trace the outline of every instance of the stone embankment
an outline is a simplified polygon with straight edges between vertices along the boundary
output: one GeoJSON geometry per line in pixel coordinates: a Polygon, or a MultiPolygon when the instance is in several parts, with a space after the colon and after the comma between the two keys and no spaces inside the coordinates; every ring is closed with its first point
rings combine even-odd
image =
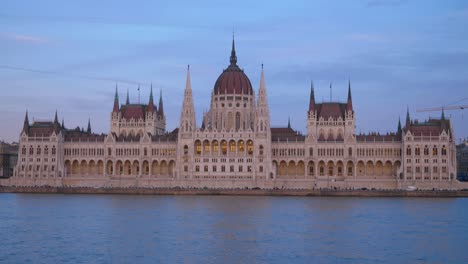
{"type": "Polygon", "coordinates": [[[353,197],[468,197],[468,190],[418,190],[414,191],[398,190],[379,190],[375,189],[365,190],[313,189],[291,190],[293,189],[214,189],[174,188],[98,188],[76,187],[22,187],[0,186],[0,193],[38,193],[61,194],[121,194],[144,195],[229,195],[252,196],[330,196],[353,197]]]}

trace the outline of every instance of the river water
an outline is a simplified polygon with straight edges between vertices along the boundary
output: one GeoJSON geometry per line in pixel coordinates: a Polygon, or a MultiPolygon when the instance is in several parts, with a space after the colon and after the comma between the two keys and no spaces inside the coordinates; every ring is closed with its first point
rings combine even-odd
{"type": "Polygon", "coordinates": [[[7,263],[337,263],[468,263],[468,198],[375,198],[311,197],[196,196],[78,195],[40,194],[0,194],[0,263],[7,263]]]}

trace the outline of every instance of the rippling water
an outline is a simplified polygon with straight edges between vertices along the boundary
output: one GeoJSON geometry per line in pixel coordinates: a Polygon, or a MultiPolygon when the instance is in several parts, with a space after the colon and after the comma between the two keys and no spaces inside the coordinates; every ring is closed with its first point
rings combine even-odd
{"type": "Polygon", "coordinates": [[[270,197],[212,196],[146,196],[110,195],[0,194],[0,262],[9,263],[135,263],[139,262],[152,263],[312,263],[468,263],[468,199],[460,198],[446,199],[410,198],[270,197]]]}

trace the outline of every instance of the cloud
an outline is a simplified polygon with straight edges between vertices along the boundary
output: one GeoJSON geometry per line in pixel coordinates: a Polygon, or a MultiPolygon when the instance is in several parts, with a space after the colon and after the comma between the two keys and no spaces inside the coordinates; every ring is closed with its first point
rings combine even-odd
{"type": "Polygon", "coordinates": [[[51,42],[48,39],[41,37],[29,35],[25,35],[13,33],[2,33],[4,34],[0,34],[0,38],[2,38],[4,39],[18,42],[36,44],[43,44],[51,42]]]}

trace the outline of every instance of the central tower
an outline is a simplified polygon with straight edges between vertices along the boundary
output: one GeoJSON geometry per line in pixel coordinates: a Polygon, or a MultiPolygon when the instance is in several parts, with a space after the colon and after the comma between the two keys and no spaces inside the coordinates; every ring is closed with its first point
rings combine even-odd
{"type": "Polygon", "coordinates": [[[235,47],[234,36],[232,42],[232,47],[229,66],[222,72],[215,83],[211,98],[210,111],[204,114],[202,127],[206,129],[213,129],[219,131],[223,130],[230,131],[239,131],[254,130],[255,97],[250,80],[241,68],[237,64],[237,59],[235,47]]]}

